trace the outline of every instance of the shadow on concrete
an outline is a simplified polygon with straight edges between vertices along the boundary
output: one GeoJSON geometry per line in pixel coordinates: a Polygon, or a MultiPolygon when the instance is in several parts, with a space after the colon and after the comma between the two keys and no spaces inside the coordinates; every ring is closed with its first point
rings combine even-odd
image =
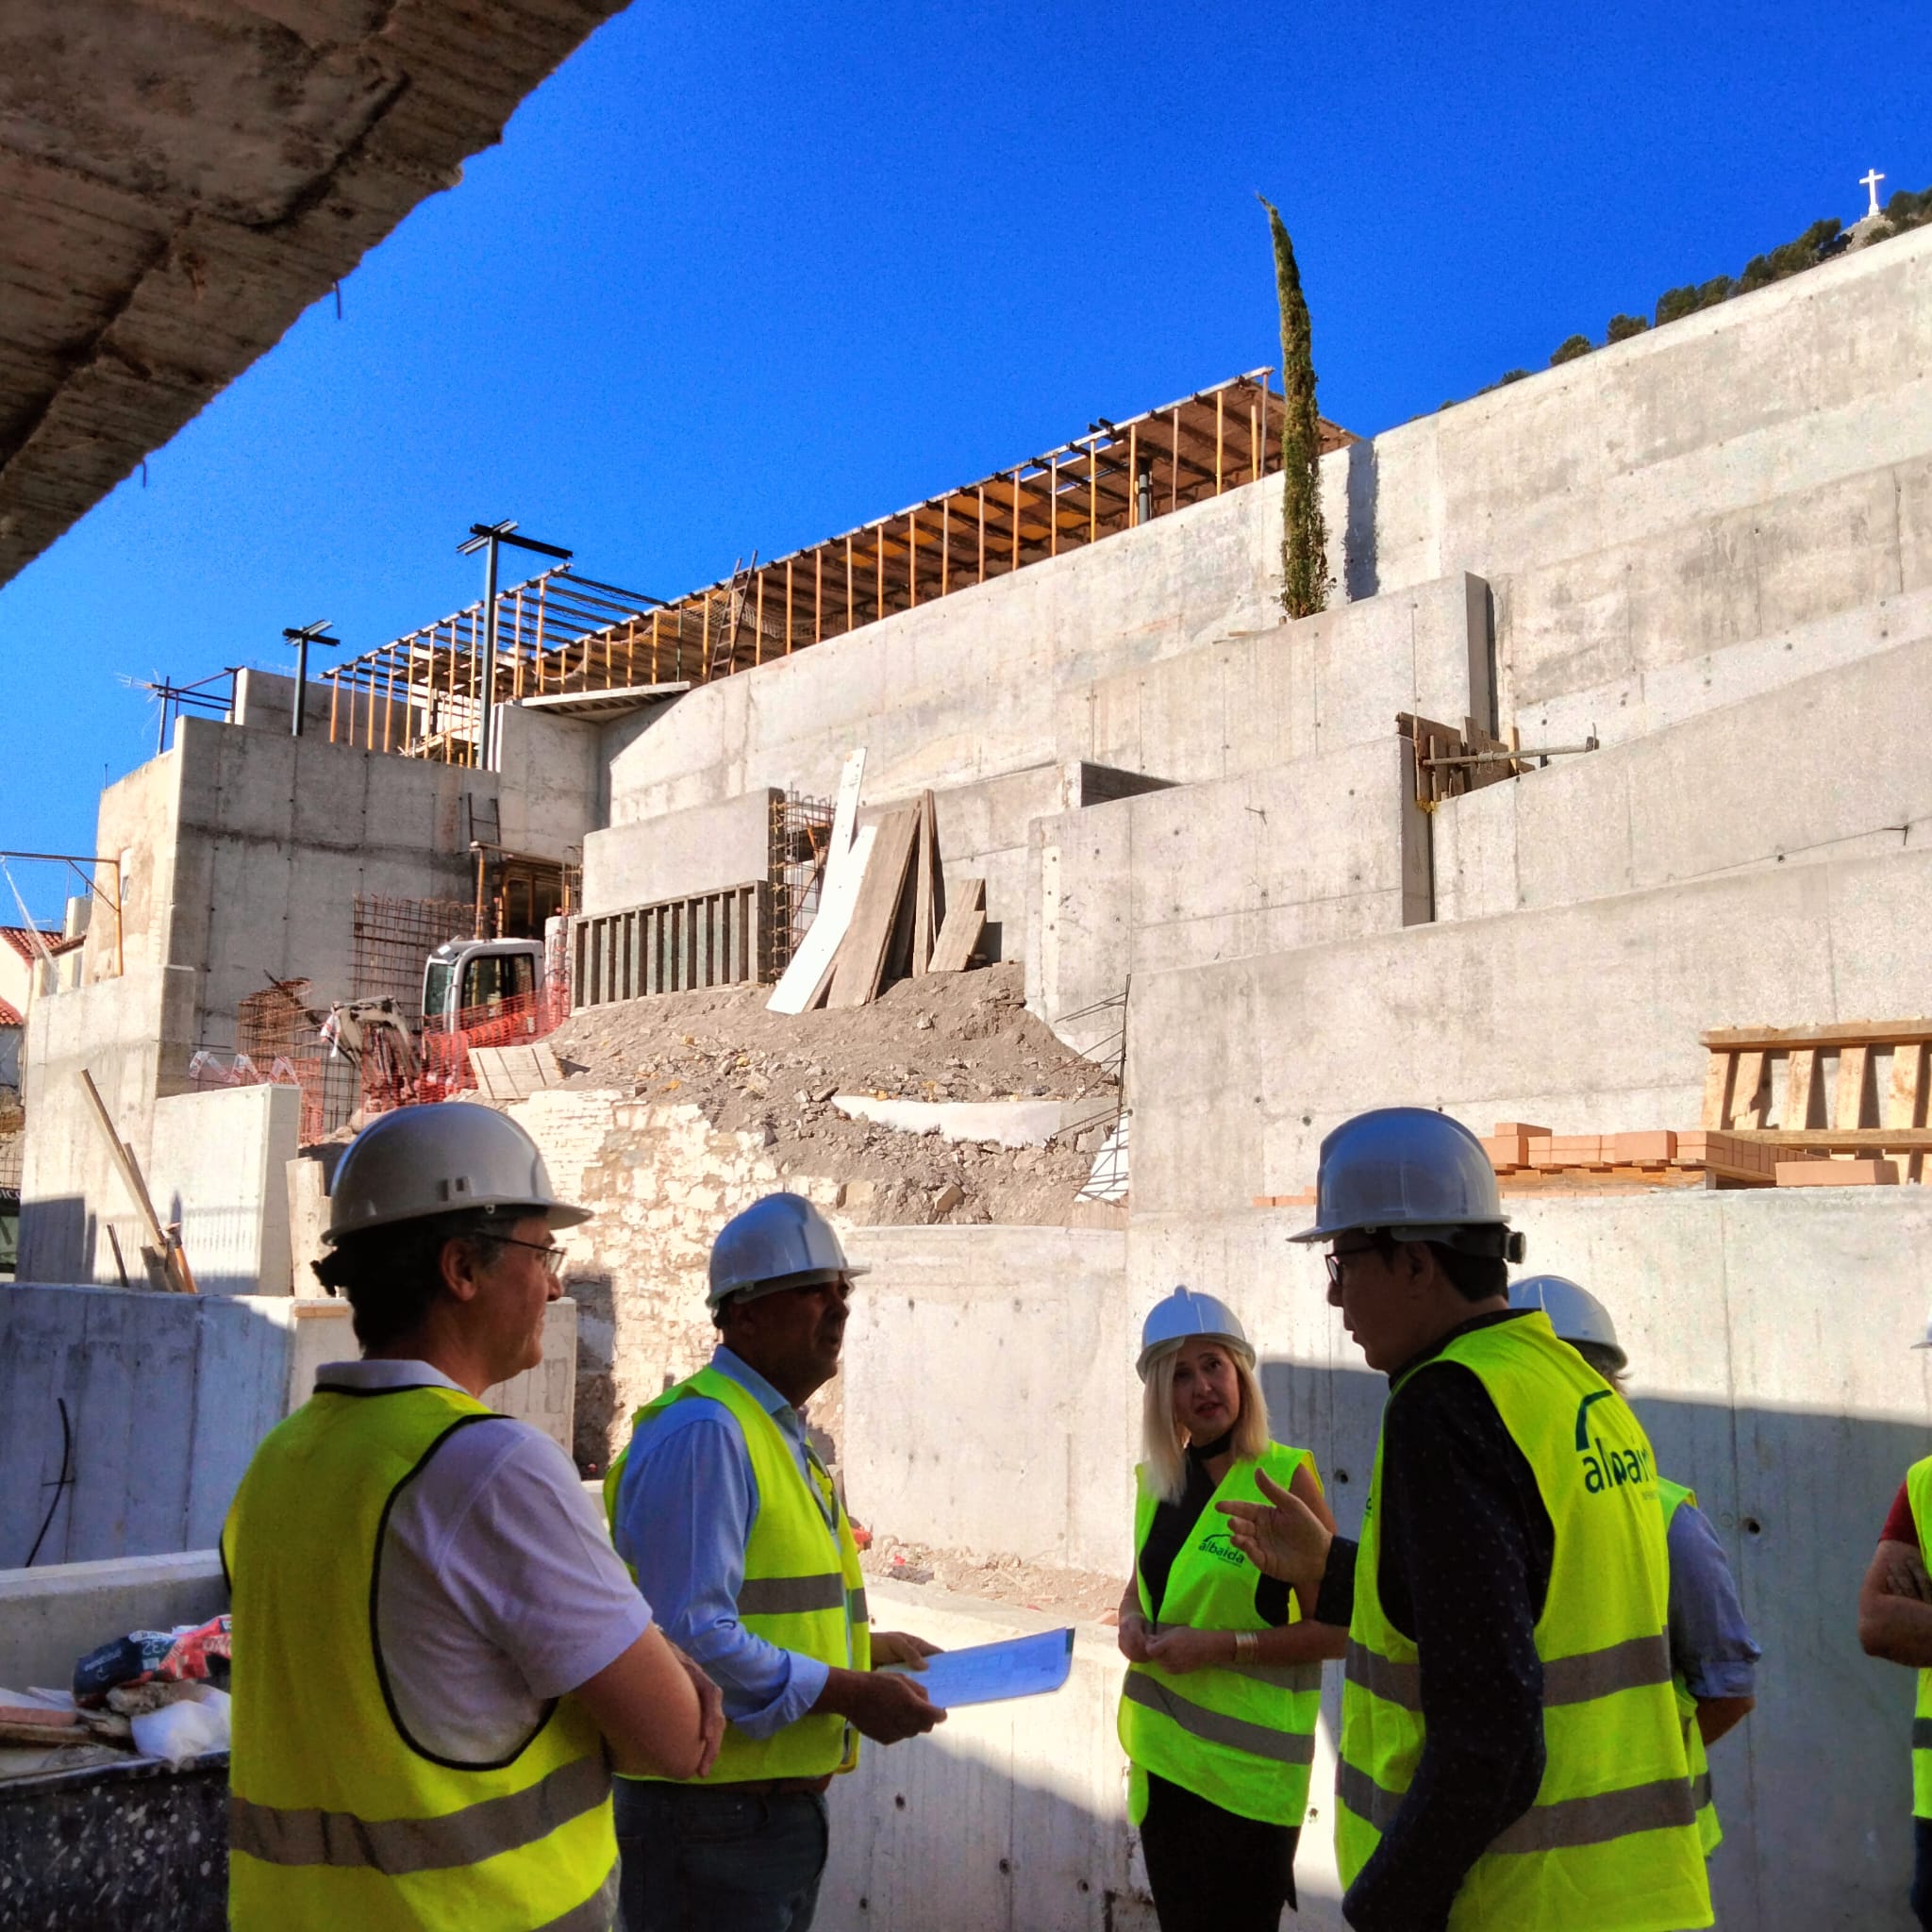
{"type": "Polygon", "coordinates": [[[611,1341],[606,1341],[602,1355],[594,1355],[585,1341],[587,1336],[615,1337],[614,1284],[610,1274],[567,1269],[564,1291],[578,1304],[578,1341],[573,1452],[579,1468],[602,1473],[618,1447],[628,1439],[628,1414],[619,1418],[611,1341]],[[613,1427],[621,1422],[625,1425],[620,1436],[613,1437],[613,1427]]]}
{"type": "MultiPolygon", "coordinates": [[[[1726,1836],[1710,1867],[1720,1925],[1766,1931],[1912,1925],[1905,1902],[1911,1870],[1909,1740],[1914,1681],[1907,1671],[1865,1657],[1857,1645],[1856,1596],[1888,1508],[1907,1466],[1927,1452],[1927,1429],[1881,1419],[1648,1397],[1640,1389],[1633,1401],[1666,1474],[1692,1486],[1726,1550],[1748,1620],[1762,1649],[1757,1711],[1713,1752],[1712,1775],[1726,1836]]],[[[1381,1375],[1270,1359],[1260,1367],[1275,1436],[1314,1451],[1343,1533],[1358,1533],[1387,1384],[1381,1375]]],[[[1324,1711],[1332,1739],[1339,1725],[1340,1672],[1327,1672],[1324,1711]]]]}
{"type": "Polygon", "coordinates": [[[1379,589],[1376,523],[1378,493],[1378,461],[1374,441],[1365,438],[1347,446],[1346,525],[1343,537],[1343,585],[1347,600],[1354,603],[1375,596],[1379,589]]]}

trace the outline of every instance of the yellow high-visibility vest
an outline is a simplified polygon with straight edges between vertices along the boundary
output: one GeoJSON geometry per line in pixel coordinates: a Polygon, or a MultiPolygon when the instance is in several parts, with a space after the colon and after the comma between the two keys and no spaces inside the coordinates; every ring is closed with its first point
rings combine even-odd
{"type": "MultiPolygon", "coordinates": [[[[1478,1375],[1534,1474],[1556,1536],[1547,1600],[1533,1634],[1544,1675],[1545,1769],[1532,1807],[1493,1841],[1466,1875],[1448,1918],[1453,1932],[1678,1932],[1713,1924],[1669,1659],[1667,1626],[1668,1568],[1652,1451],[1641,1424],[1610,1387],[1535,1312],[1458,1335],[1434,1359],[1458,1362],[1478,1375]]],[[[1343,1884],[1354,1883],[1401,1807],[1424,1748],[1423,1657],[1387,1618],[1378,1596],[1382,1448],[1379,1442],[1358,1557],[1344,1681],[1336,1843],[1343,1884]]]]}
{"type": "MultiPolygon", "coordinates": [[[[778,1647],[807,1655],[833,1667],[869,1670],[871,1654],[864,1584],[850,1524],[826,1474],[813,1463],[814,1494],[801,1472],[791,1444],[758,1401],[731,1377],[709,1365],[635,1412],[631,1443],[614,1460],[603,1485],[607,1515],[614,1524],[619,1491],[628,1455],[653,1420],[677,1401],[705,1396],[723,1405],[739,1424],[749,1455],[757,1508],[736,1606],[743,1627],[778,1647]]],[[[808,1713],[765,1740],[755,1740],[728,1722],[716,1765],[701,1783],[719,1784],[852,1771],[858,1762],[858,1735],[841,1716],[808,1713]]]]}
{"type": "MultiPolygon", "coordinates": [[[[1304,1821],[1320,1701],[1321,1664],[1228,1663],[1177,1674],[1154,1664],[1129,1664],[1118,1714],[1118,1736],[1130,1762],[1129,1819],[1138,1827],[1147,1813],[1149,1774],[1167,1779],[1238,1815],[1298,1829],[1304,1821]]],[[[1158,1503],[1143,1465],[1137,1469],[1136,1574],[1142,1613],[1157,1632],[1175,1627],[1261,1631],[1269,1628],[1255,1607],[1257,1573],[1227,1535],[1227,1521],[1214,1506],[1224,1500],[1262,1500],[1256,1474],[1260,1470],[1286,1490],[1302,1465],[1314,1466],[1308,1452],[1272,1443],[1260,1460],[1236,1460],[1191,1528],[1173,1566],[1159,1604],[1152,1603],[1138,1566],[1158,1503]]],[[[1302,1614],[1291,1593],[1289,1620],[1299,1623],[1302,1614]]]]}
{"type": "Polygon", "coordinates": [[[265,1438],[245,1474],[222,1535],[234,1624],[229,1884],[230,1925],[238,1932],[608,1932],[617,1910],[617,1854],[603,1740],[587,1714],[569,1697],[552,1704],[516,1749],[485,1764],[439,1757],[407,1734],[390,1693],[374,1612],[382,1536],[393,1500],[453,1431],[492,1413],[464,1392],[430,1386],[365,1391],[321,1391],[265,1438]]]}
{"type": "MultiPolygon", "coordinates": [[[[1911,1746],[1914,1817],[1932,1819],[1932,1668],[1918,1671],[1911,1746]]],[[[1932,1457],[1915,1463],[1907,1474],[1907,1498],[1923,1551],[1932,1549],[1926,1541],[1927,1526],[1932,1519],[1932,1457]]]]}
{"type": "MultiPolygon", "coordinates": [[[[1707,1750],[1696,1717],[1697,1702],[1690,1691],[1682,1674],[1674,1665],[1673,1685],[1684,1728],[1686,1751],[1702,1849],[1707,1859],[1722,1840],[1723,1833],[1714,1800],[1707,1750]]],[[[1658,1476],[1658,1492],[1664,1517],[1667,1550],[1670,1525],[1679,1507],[1687,1501],[1696,1507],[1695,1491],[1658,1476]]]]}

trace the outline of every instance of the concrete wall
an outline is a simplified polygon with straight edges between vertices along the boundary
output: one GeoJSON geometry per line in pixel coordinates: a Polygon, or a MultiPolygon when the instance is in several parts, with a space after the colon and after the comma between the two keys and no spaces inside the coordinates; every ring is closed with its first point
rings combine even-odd
{"type": "Polygon", "coordinates": [[[1091,1014],[1094,1003],[1119,997],[1132,975],[1298,947],[1420,923],[1431,917],[1429,826],[1414,801],[1409,742],[1390,736],[1217,782],[1186,785],[1034,822],[1027,889],[1026,984],[1029,1008],[1081,1051],[1091,1051],[1118,1030],[1118,1013],[1091,1014]]]}
{"type": "Polygon", "coordinates": [[[1565,903],[1745,868],[1923,847],[1932,837],[1932,632],[1926,637],[1700,715],[1636,740],[1440,804],[1433,816],[1438,918],[1449,919],[1565,903]]]}
{"type": "MultiPolygon", "coordinates": [[[[818,1924],[838,1928],[874,1926],[885,1932],[1156,1932],[1156,1921],[1133,1832],[1126,1825],[1124,1765],[1113,1738],[1123,1665],[1109,1629],[1079,1626],[1070,1681],[1053,1695],[958,1709],[932,1735],[887,1748],[864,1744],[857,1772],[835,1781],[829,1795],[832,1849],[820,1897],[818,1924]]],[[[991,1606],[933,1591],[871,1583],[867,1592],[877,1625],[912,1630],[947,1648],[1003,1641],[1053,1626],[1054,1618],[1013,1606],[991,1606]]],[[[1304,1893],[1297,1932],[1341,1932],[1339,1915],[1319,1898],[1323,1847],[1307,1843],[1296,1870],[1304,1893]]]]}
{"type": "Polygon", "coordinates": [[[846,1341],[844,1459],[853,1508],[876,1533],[1070,1567],[1111,1570],[1124,1564],[1130,1539],[1133,1448],[1138,1437],[1139,1391],[1117,1372],[1133,1322],[1122,1292],[1126,1240],[1120,1232],[1064,1228],[887,1227],[864,1230],[863,1252],[874,1270],[854,1300],[846,1341]]]}
{"type": "MultiPolygon", "coordinates": [[[[1925,458],[1932,436],[1932,236],[1918,234],[1844,257],[1807,274],[1377,436],[1372,487],[1352,491],[1348,527],[1352,597],[1471,570],[1498,585],[1498,648],[1508,704],[1606,675],[1602,661],[1565,673],[1533,668],[1575,657],[1578,640],[1598,635],[1590,600],[1576,603],[1567,635],[1542,619],[1518,631],[1502,581],[1516,574],[1661,541],[1693,525],[1925,458]]],[[[1742,579],[1744,597],[1782,572],[1789,584],[1749,620],[1753,629],[1818,616],[1837,575],[1840,608],[1890,589],[1865,570],[1844,572],[1840,523],[1824,516],[1812,537],[1740,557],[1714,540],[1705,563],[1660,568],[1719,596],[1724,573],[1742,579]]],[[[1694,614],[1675,626],[1686,657],[1699,653],[1702,625],[1694,614]]]]}
{"type": "Polygon", "coordinates": [[[494,711],[495,766],[501,803],[501,843],[517,855],[558,861],[583,862],[587,834],[602,822],[601,733],[597,725],[547,711],[509,703],[494,711]]]}
{"type": "MultiPolygon", "coordinates": [[[[236,674],[235,707],[229,721],[237,726],[291,735],[295,687],[294,676],[246,667],[236,674]]],[[[320,733],[325,739],[330,725],[331,691],[315,675],[319,664],[325,669],[323,653],[311,652],[310,675],[305,690],[304,706],[305,734],[320,733]]]]}
{"type": "Polygon", "coordinates": [[[145,1179],[158,1214],[164,1224],[180,1221],[184,1251],[203,1294],[279,1295],[291,1292],[291,1257],[287,1171],[299,1141],[301,1094],[294,1087],[267,1085],[173,1095],[155,1102],[154,1158],[145,1179]]]}
{"type": "MultiPolygon", "coordinates": [[[[213,1547],[239,1479],[261,1436],[309,1396],[318,1367],[358,1356],[347,1304],[325,1298],[194,1296],[74,1286],[21,1285],[0,1293],[0,1557],[22,1565],[53,1505],[37,1563],[76,1562],[213,1547]],[[70,1485],[57,1494],[64,1467],[70,1485]]],[[[542,1428],[569,1451],[573,1432],[576,1306],[567,1299],[551,1305],[546,1317],[543,1364],[485,1393],[491,1405],[542,1428]]]]}
{"type": "Polygon", "coordinates": [[[1528,1119],[1574,1133],[1694,1126],[1699,1119],[1708,1026],[1903,1018],[1932,1011],[1932,959],[1920,937],[1932,927],[1932,853],[1758,870],[1566,907],[1459,922],[1137,979],[1128,1024],[1130,1090],[1135,1096],[1133,1195],[1136,1212],[1207,1211],[1312,1186],[1321,1137],[1342,1118],[1367,1106],[1399,1103],[1439,1105],[1487,1134],[1496,1119],[1528,1119]]]}
{"type": "Polygon", "coordinates": [[[204,1623],[228,1608],[228,1593],[217,1550],[0,1571],[0,1687],[18,1691],[33,1688],[64,1689],[71,1684],[75,1663],[90,1650],[131,1631],[204,1623]]]}
{"type": "Polygon", "coordinates": [[[774,788],[758,788],[724,801],[669,812],[647,821],[626,820],[589,834],[584,843],[583,913],[594,915],[720,891],[769,878],[773,842],[771,810],[782,794],[774,788]]]}

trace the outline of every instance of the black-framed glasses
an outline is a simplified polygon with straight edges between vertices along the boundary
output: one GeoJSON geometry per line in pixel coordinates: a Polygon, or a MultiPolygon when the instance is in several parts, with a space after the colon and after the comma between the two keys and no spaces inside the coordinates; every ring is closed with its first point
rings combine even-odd
{"type": "Polygon", "coordinates": [[[1330,1288],[1339,1292],[1341,1288],[1345,1263],[1362,1256],[1379,1251],[1380,1243],[1371,1241],[1345,1251],[1331,1251],[1324,1257],[1330,1288]]]}
{"type": "Polygon", "coordinates": [[[557,1244],[541,1244],[510,1237],[497,1236],[491,1238],[504,1244],[525,1248],[542,1257],[546,1270],[552,1279],[559,1279],[564,1257],[564,1250],[557,1244]]]}

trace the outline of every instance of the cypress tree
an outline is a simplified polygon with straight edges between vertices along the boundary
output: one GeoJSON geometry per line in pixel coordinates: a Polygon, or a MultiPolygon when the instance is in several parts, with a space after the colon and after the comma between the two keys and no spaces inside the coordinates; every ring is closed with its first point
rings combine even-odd
{"type": "Polygon", "coordinates": [[[1282,605],[1290,619],[1308,616],[1324,608],[1327,590],[1326,534],[1320,495],[1320,436],[1309,317],[1290,237],[1274,206],[1257,195],[1269,217],[1274,248],[1279,309],[1285,416],[1283,430],[1284,520],[1282,605]]]}

